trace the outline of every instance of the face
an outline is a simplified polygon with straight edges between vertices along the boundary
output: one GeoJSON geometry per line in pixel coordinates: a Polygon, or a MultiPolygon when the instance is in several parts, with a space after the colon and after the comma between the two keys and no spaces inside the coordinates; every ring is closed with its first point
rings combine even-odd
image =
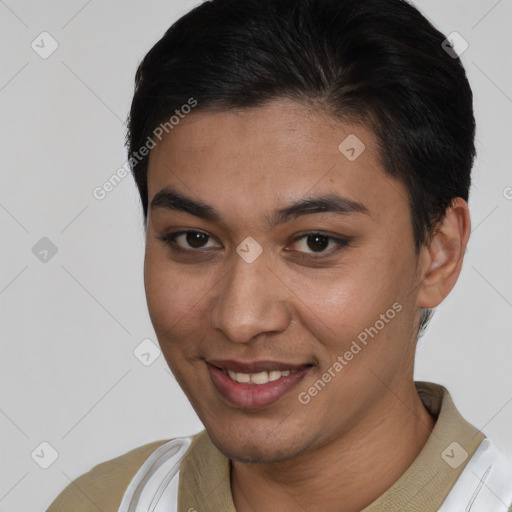
{"type": "Polygon", "coordinates": [[[415,340],[414,329],[418,321],[418,260],[415,253],[406,187],[383,172],[374,134],[363,126],[342,123],[317,110],[284,99],[264,106],[236,112],[194,113],[182,120],[151,152],[148,174],[149,203],[145,268],[145,282],[149,311],[164,357],[217,447],[233,460],[259,462],[286,460],[320,447],[364,424],[369,415],[383,406],[390,391],[412,377],[415,340]]]}

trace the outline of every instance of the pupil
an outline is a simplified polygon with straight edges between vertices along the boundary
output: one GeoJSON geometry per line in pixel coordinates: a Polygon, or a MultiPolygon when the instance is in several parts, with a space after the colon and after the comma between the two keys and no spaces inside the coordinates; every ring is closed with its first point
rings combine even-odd
{"type": "Polygon", "coordinates": [[[201,233],[195,232],[197,233],[187,233],[187,237],[186,238],[189,245],[195,248],[201,247],[203,245],[207,242],[208,235],[201,233]]]}
{"type": "Polygon", "coordinates": [[[311,250],[316,251],[320,251],[325,249],[328,245],[328,238],[324,236],[320,235],[312,235],[308,237],[308,246],[311,250]],[[313,241],[312,243],[310,242],[313,241]]]}

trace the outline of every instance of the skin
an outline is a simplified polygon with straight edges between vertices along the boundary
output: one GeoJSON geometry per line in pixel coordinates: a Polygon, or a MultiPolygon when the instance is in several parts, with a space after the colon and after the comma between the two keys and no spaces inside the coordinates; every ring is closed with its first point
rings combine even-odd
{"type": "Polygon", "coordinates": [[[231,485],[236,511],[286,510],[359,511],[385,492],[411,464],[429,437],[435,422],[420,400],[413,382],[414,354],[421,307],[436,307],[451,290],[459,275],[471,225],[466,202],[456,199],[430,242],[416,255],[406,187],[382,171],[375,135],[364,126],[339,122],[320,110],[282,99],[248,110],[190,114],[151,151],[148,175],[149,203],[165,186],[211,206],[220,214],[222,221],[205,220],[192,214],[159,207],[148,209],[145,282],[149,312],[164,356],[217,448],[232,460],[231,485]],[[297,387],[274,404],[259,410],[231,407],[214,388],[205,363],[207,359],[270,360],[313,365],[297,387]],[[299,216],[270,229],[264,220],[272,212],[297,200],[333,193],[363,204],[368,213],[339,214],[327,212],[299,216]],[[306,406],[298,401],[298,392],[307,391],[366,328],[372,326],[397,301],[403,308],[306,406]],[[350,162],[337,148],[350,133],[365,143],[365,152],[350,162]],[[253,263],[246,263],[235,250],[248,235],[254,238],[264,251],[253,263]],[[180,230],[196,230],[208,234],[192,247],[184,235],[167,243],[161,237],[180,230]],[[305,234],[350,238],[349,245],[338,247],[330,238],[320,250],[305,234]]]}

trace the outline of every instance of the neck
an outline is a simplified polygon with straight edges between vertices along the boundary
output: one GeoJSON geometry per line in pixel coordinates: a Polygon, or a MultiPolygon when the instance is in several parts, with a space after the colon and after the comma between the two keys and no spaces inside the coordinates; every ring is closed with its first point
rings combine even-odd
{"type": "Polygon", "coordinates": [[[409,385],[390,391],[374,410],[368,413],[356,427],[319,447],[286,461],[268,464],[248,464],[232,461],[231,481],[232,495],[237,512],[248,512],[256,510],[273,510],[278,502],[280,512],[295,512],[299,509],[329,512],[358,512],[370,504],[392,486],[412,463],[426,443],[435,423],[421,401],[411,378],[409,385]]]}

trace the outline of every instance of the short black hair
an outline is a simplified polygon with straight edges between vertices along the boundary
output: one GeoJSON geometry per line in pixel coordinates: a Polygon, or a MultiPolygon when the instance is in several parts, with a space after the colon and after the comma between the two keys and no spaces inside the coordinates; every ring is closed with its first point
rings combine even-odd
{"type": "MultiPolygon", "coordinates": [[[[408,188],[413,231],[416,250],[429,240],[435,226],[444,216],[447,208],[457,196],[468,200],[471,170],[475,154],[475,126],[471,89],[459,58],[442,46],[446,38],[416,8],[403,0],[211,0],[201,4],[175,22],[142,60],[136,72],[135,89],[128,122],[127,143],[130,156],[138,152],[154,134],[154,130],[193,98],[196,111],[239,109],[260,106],[273,99],[288,98],[304,104],[319,107],[339,120],[363,123],[374,132],[379,143],[381,161],[385,172],[403,182],[408,188]]],[[[147,180],[149,155],[130,161],[147,221],[148,196],[147,180]]]]}

